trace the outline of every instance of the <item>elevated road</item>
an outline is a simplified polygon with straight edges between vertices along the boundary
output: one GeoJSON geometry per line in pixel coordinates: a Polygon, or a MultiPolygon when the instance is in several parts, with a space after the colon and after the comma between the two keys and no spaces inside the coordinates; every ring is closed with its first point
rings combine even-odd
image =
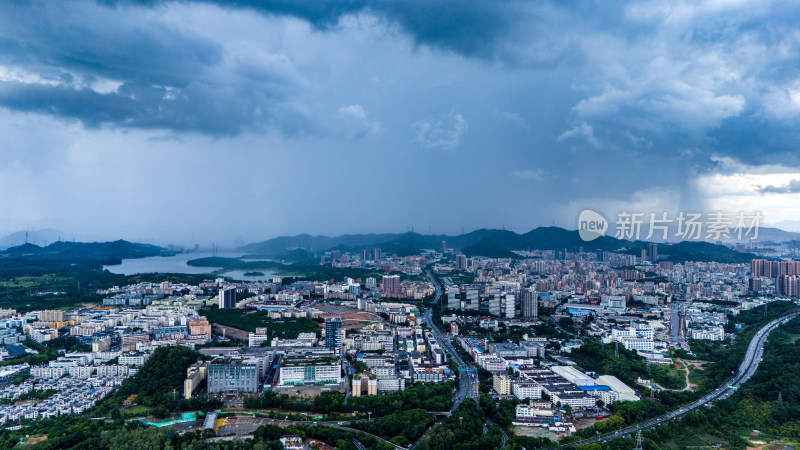
{"type": "Polygon", "coordinates": [[[763,355],[763,347],[770,332],[778,326],[798,316],[800,312],[792,312],[776,319],[761,328],[752,338],[742,362],[734,375],[713,391],[697,400],[676,410],[638,424],[610,433],[591,438],[565,444],[565,446],[577,446],[590,443],[601,442],[626,436],[641,430],[651,429],[669,421],[680,418],[704,405],[710,406],[713,400],[724,399],[728,397],[754,374],[758,367],[760,360],[763,355]]]}

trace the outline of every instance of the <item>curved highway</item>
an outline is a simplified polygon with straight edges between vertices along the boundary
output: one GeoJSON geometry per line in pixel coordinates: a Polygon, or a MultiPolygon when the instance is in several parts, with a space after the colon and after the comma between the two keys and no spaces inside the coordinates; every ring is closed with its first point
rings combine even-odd
{"type": "Polygon", "coordinates": [[[786,322],[799,315],[800,312],[793,312],[772,321],[760,329],[751,340],[744,358],[738,369],[733,376],[712,392],[689,404],[663,415],[629,427],[610,433],[591,438],[564,444],[564,446],[576,446],[619,438],[641,430],[653,428],[665,422],[682,417],[703,405],[710,405],[711,400],[723,399],[728,397],[739,387],[749,379],[757,369],[763,353],[763,346],[770,332],[779,325],[786,322]]]}

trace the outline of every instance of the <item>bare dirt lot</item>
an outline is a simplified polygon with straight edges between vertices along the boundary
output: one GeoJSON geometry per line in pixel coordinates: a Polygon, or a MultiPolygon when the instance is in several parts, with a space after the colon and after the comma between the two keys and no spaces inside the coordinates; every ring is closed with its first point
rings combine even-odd
{"type": "Polygon", "coordinates": [[[249,337],[249,333],[247,331],[225,325],[213,324],[214,330],[216,334],[223,335],[223,328],[225,331],[225,336],[234,339],[247,341],[249,337]]]}

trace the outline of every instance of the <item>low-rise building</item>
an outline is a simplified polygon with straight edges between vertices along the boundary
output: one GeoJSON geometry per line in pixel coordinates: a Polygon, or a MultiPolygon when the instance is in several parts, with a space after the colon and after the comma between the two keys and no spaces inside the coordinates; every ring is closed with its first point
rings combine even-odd
{"type": "Polygon", "coordinates": [[[209,363],[207,371],[208,375],[207,389],[209,393],[232,392],[254,392],[258,391],[259,385],[259,362],[254,359],[250,359],[230,357],[220,357],[209,363]]]}
{"type": "Polygon", "coordinates": [[[342,383],[340,358],[335,357],[319,357],[314,359],[300,358],[286,358],[281,363],[279,371],[279,386],[286,386],[312,384],[321,385],[342,383]]]}

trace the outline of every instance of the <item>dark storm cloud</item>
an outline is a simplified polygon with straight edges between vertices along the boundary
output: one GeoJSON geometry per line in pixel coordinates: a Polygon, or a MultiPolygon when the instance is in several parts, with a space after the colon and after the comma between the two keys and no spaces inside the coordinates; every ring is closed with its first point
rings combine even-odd
{"type": "MultiPolygon", "coordinates": [[[[262,130],[272,127],[290,136],[319,131],[306,108],[293,102],[298,75],[288,68],[273,62],[253,62],[246,56],[230,63],[221,43],[182,28],[157,16],[160,6],[176,3],[153,0],[141,2],[115,1],[68,1],[51,4],[6,2],[0,5],[0,64],[23,69],[22,78],[34,76],[34,83],[18,79],[0,81],[0,106],[17,111],[41,113],[81,121],[86,127],[113,126],[193,132],[211,135],[236,135],[246,130],[262,130]],[[103,82],[115,89],[98,89],[95,85],[103,82]]],[[[499,41],[511,28],[515,7],[512,2],[493,3],[449,1],[442,2],[402,1],[398,2],[352,1],[333,2],[257,1],[226,2],[206,1],[177,3],[214,4],[227,9],[254,10],[266,15],[290,16],[306,20],[319,30],[333,31],[345,14],[368,13],[397,25],[419,44],[487,58],[496,56],[499,41]]]]}
{"type": "MultiPolygon", "coordinates": [[[[180,132],[200,131],[212,135],[234,135],[254,126],[257,119],[257,110],[266,106],[265,114],[285,114],[273,100],[266,98],[253,98],[231,88],[221,88],[198,83],[191,83],[175,93],[163,88],[140,84],[124,84],[114,93],[100,93],[87,89],[75,89],[71,87],[27,84],[7,82],[0,84],[0,103],[11,109],[26,112],[42,113],[64,118],[80,120],[85,126],[92,128],[108,124],[113,124],[125,127],[147,129],[169,129],[180,132]]],[[[292,122],[288,121],[286,129],[291,131],[292,122]]]]}
{"type": "Polygon", "coordinates": [[[198,35],[132,13],[129,17],[104,8],[100,8],[81,2],[65,1],[53,3],[3,2],[0,11],[0,59],[3,63],[22,64],[35,68],[57,70],[63,66],[82,73],[129,81],[181,87],[221,61],[222,49],[220,45],[198,35]]]}
{"type": "Polygon", "coordinates": [[[304,114],[282,103],[297,77],[280,61],[224,60],[222,45],[196,34],[159,21],[137,9],[122,11],[85,2],[70,2],[52,3],[3,3],[0,7],[0,65],[18,68],[23,72],[15,79],[0,81],[0,105],[13,110],[42,113],[80,121],[88,127],[107,125],[148,129],[165,129],[183,132],[198,132],[211,135],[235,135],[250,129],[263,129],[274,126],[289,134],[301,133],[309,127],[304,114]]]}
{"type": "Polygon", "coordinates": [[[799,163],[796,148],[800,138],[800,43],[795,24],[800,5],[766,0],[543,1],[377,1],[66,0],[54,2],[0,2],[0,154],[7,163],[0,168],[0,199],[23,219],[63,214],[87,228],[162,230],[163,216],[140,213],[147,210],[170,210],[177,216],[192,217],[212,203],[218,210],[214,221],[175,221],[172,236],[182,236],[188,225],[209,238],[246,225],[255,239],[278,233],[384,231],[410,225],[439,227],[439,231],[515,224],[519,231],[547,223],[572,226],[577,210],[587,206],[613,214],[622,210],[699,209],[732,192],[750,192],[755,203],[790,201],[793,195],[764,195],[768,192],[791,192],[799,163]],[[121,199],[136,204],[123,219],[103,213],[118,207],[121,199]],[[448,200],[444,206],[430,192],[447,192],[448,200]],[[314,219],[300,213],[314,204],[314,219]],[[198,181],[198,174],[223,174],[198,181]],[[370,213],[353,215],[367,204],[370,213]]]}
{"type": "Polygon", "coordinates": [[[790,166],[800,165],[800,131],[790,122],[782,120],[771,120],[763,115],[751,111],[747,114],[725,120],[717,127],[708,132],[709,141],[708,145],[714,150],[734,158],[743,163],[752,165],[769,164],[782,164],[790,166]]]}
{"type": "MultiPolygon", "coordinates": [[[[295,17],[307,21],[318,29],[329,30],[335,27],[344,15],[362,13],[374,14],[398,25],[418,43],[471,56],[475,55],[487,57],[494,56],[498,42],[503,37],[521,20],[520,14],[525,11],[512,1],[475,2],[456,0],[429,1],[425,0],[406,0],[390,1],[368,0],[312,1],[280,0],[246,0],[232,1],[210,0],[183,1],[183,3],[203,3],[214,4],[224,8],[249,9],[270,15],[295,17]]],[[[147,0],[142,2],[125,0],[103,0],[102,3],[120,5],[145,5],[154,6],[170,2],[159,0],[147,0]]]]}

